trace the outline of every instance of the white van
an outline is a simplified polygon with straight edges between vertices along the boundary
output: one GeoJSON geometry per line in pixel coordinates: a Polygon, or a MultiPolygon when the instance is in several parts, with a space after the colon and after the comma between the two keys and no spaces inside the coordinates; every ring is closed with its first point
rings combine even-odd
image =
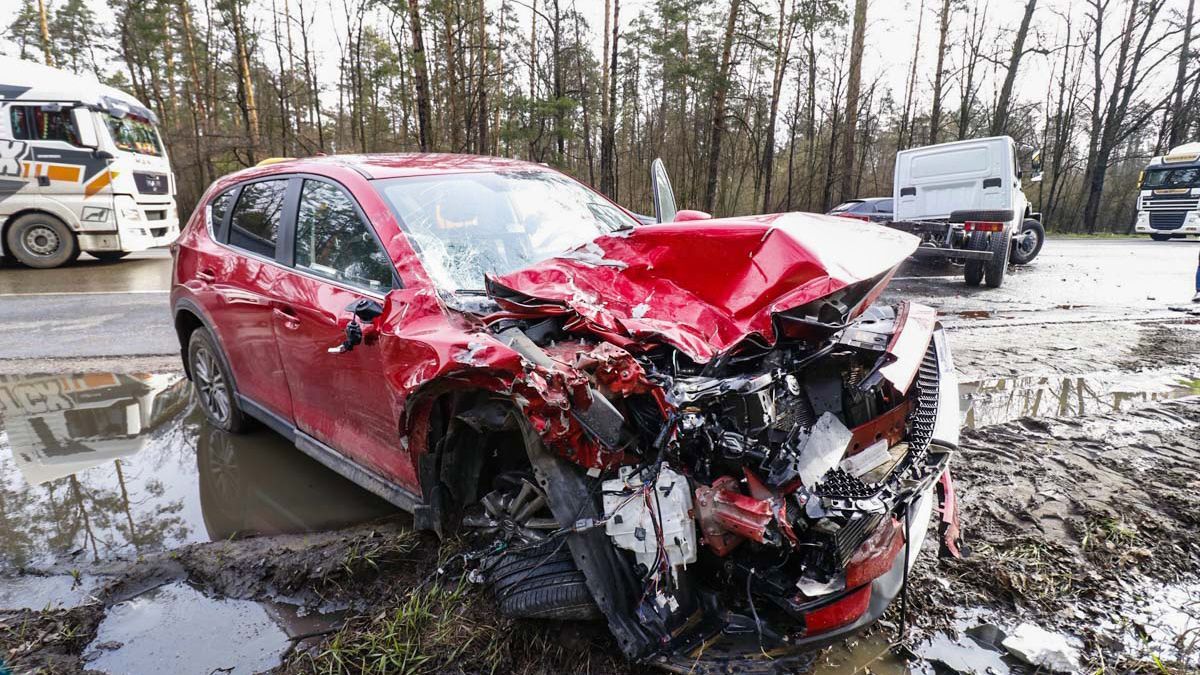
{"type": "Polygon", "coordinates": [[[1172,238],[1200,234],[1200,144],[1194,142],[1174,147],[1165,155],[1152,158],[1140,176],[1135,233],[1148,234],[1156,241],[1166,241],[1172,238]]]}
{"type": "Polygon", "coordinates": [[[49,268],[71,262],[83,251],[105,260],[116,260],[131,252],[171,243],[180,232],[175,200],[175,182],[153,112],[127,94],[91,79],[16,58],[0,57],[0,252],[30,267],[49,268]]]}
{"type": "MultiPolygon", "coordinates": [[[[1045,236],[1039,214],[1033,211],[1021,188],[1023,174],[1014,140],[1006,135],[903,150],[897,153],[894,177],[894,222],[890,225],[922,235],[924,246],[917,252],[922,255],[955,258],[964,261],[967,285],[976,285],[986,277],[987,285],[994,287],[1001,285],[1007,263],[1027,264],[1040,252],[1045,236]]],[[[1040,180],[1039,167],[1035,156],[1033,181],[1040,180]]]]}

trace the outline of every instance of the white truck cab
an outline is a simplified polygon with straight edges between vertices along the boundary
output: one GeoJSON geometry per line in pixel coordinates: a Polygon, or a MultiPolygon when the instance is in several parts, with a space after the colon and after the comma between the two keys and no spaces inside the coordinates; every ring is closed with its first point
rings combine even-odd
{"type": "MultiPolygon", "coordinates": [[[[893,186],[894,221],[889,225],[920,235],[923,240],[918,256],[958,259],[964,263],[964,277],[969,285],[977,285],[986,278],[987,286],[1001,285],[1008,262],[1021,265],[1031,262],[1041,250],[1045,235],[1038,213],[1034,212],[1022,189],[1023,175],[1015,142],[1007,135],[902,150],[897,153],[893,186]]],[[[1041,180],[1036,152],[1033,161],[1034,181],[1041,180]]]]}
{"type": "Polygon", "coordinates": [[[131,96],[91,79],[20,59],[0,55],[0,252],[30,267],[49,268],[71,262],[83,251],[105,260],[116,260],[131,252],[172,243],[179,233],[179,221],[175,200],[175,182],[154,113],[131,96]]]}
{"type": "Polygon", "coordinates": [[[1173,148],[1165,155],[1152,158],[1140,177],[1135,232],[1150,235],[1155,241],[1164,241],[1189,234],[1200,235],[1200,143],[1189,143],[1173,148]]]}

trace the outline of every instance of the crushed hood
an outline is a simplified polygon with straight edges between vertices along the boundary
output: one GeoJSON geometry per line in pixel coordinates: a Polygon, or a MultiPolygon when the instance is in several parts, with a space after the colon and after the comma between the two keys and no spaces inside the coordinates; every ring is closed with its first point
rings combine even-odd
{"type": "Polygon", "coordinates": [[[488,292],[503,309],[525,315],[574,315],[592,330],[622,342],[660,341],[672,345],[697,362],[705,362],[752,336],[772,345],[776,338],[772,315],[809,304],[856,284],[873,280],[871,298],[920,241],[914,236],[874,224],[805,213],[785,214],[647,226],[618,234],[603,236],[562,255],[506,275],[488,278],[488,292]]]}

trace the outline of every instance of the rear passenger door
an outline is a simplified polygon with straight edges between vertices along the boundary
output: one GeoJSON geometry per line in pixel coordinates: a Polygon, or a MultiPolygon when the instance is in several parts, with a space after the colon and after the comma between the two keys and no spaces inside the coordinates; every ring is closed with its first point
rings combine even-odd
{"type": "MultiPolygon", "coordinates": [[[[298,183],[286,177],[261,180],[242,184],[228,198],[232,206],[220,222],[216,238],[231,250],[231,254],[211,257],[203,261],[195,276],[208,285],[201,292],[212,294],[212,300],[206,301],[222,346],[230,363],[238,392],[287,422],[293,421],[291,398],[274,334],[275,291],[285,273],[277,260],[278,250],[281,244],[282,223],[290,218],[289,191],[298,188],[298,183]]],[[[223,207],[225,195],[216,198],[223,207]]]]}
{"type": "Polygon", "coordinates": [[[353,315],[348,308],[363,298],[383,305],[396,280],[393,264],[376,234],[352,196],[340,185],[324,178],[306,177],[296,179],[299,192],[294,227],[289,229],[286,257],[290,267],[277,289],[274,331],[282,355],[297,426],[301,431],[389,479],[416,492],[416,475],[407,453],[401,452],[397,403],[385,379],[384,344],[388,337],[373,333],[368,325],[363,342],[346,352],[331,353],[345,338],[345,330],[353,315]]]}

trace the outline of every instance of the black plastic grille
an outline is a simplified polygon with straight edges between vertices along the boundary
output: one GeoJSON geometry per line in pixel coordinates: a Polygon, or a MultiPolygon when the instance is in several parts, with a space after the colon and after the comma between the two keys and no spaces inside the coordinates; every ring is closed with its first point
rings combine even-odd
{"type": "Polygon", "coordinates": [[[908,440],[911,450],[922,451],[927,448],[932,439],[939,401],[939,377],[938,360],[935,341],[931,339],[916,378],[917,392],[917,405],[910,417],[908,440]]]}
{"type": "Polygon", "coordinates": [[[133,175],[139,193],[146,194],[167,194],[169,190],[169,178],[167,174],[163,174],[142,172],[134,172],[133,175]]]}
{"type": "Polygon", "coordinates": [[[1155,229],[1176,229],[1182,226],[1186,217],[1186,211],[1165,211],[1153,212],[1149,213],[1150,226],[1155,229]]]}
{"type": "Polygon", "coordinates": [[[842,569],[847,565],[854,554],[871,533],[875,530],[882,519],[880,514],[868,515],[851,518],[834,534],[834,546],[839,565],[842,569]]]}

